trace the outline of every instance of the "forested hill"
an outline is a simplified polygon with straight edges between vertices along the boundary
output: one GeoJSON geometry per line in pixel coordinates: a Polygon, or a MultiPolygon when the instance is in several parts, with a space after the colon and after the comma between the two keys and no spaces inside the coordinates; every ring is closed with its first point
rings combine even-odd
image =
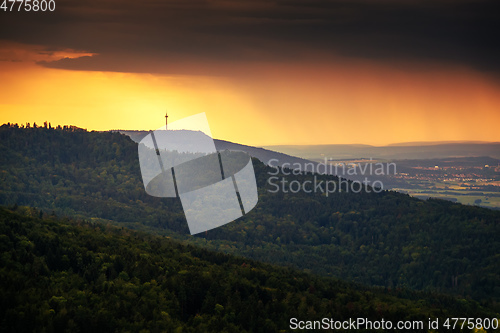
{"type": "MultiPolygon", "coordinates": [[[[224,140],[214,139],[215,146],[218,151],[227,150],[234,150],[243,151],[265,163],[269,165],[280,166],[285,164],[292,166],[300,166],[301,170],[305,170],[314,171],[315,166],[318,163],[312,161],[288,155],[278,152],[261,148],[238,144],[224,140]]],[[[116,132],[127,135],[135,142],[139,143],[149,132],[147,131],[137,131],[115,130],[111,132],[116,132]]]]}
{"type": "MultiPolygon", "coordinates": [[[[326,196],[320,193],[269,193],[274,187],[267,182],[274,170],[254,159],[254,163],[259,189],[259,203],[249,214],[225,226],[196,237],[187,236],[188,230],[180,202],[175,199],[161,199],[146,195],[140,175],[136,143],[122,134],[89,132],[73,128],[61,129],[31,128],[23,129],[5,125],[0,128],[0,204],[9,206],[22,205],[37,207],[43,216],[52,213],[114,223],[168,235],[192,244],[272,263],[290,266],[365,284],[394,288],[399,287],[442,292],[474,299],[498,310],[500,298],[500,212],[436,200],[422,201],[397,192],[367,193],[337,192],[326,196]]],[[[313,181],[314,175],[307,175],[282,175],[286,180],[313,181]]],[[[318,176],[318,180],[339,180],[330,176],[318,176]]]]}
{"type": "MultiPolygon", "coordinates": [[[[441,322],[450,317],[494,318],[500,315],[482,308],[473,302],[455,300],[451,297],[404,291],[367,288],[325,277],[319,277],[297,271],[258,263],[254,261],[183,245],[165,238],[100,224],[49,217],[42,219],[19,216],[0,207],[0,332],[260,332],[288,332],[290,317],[305,320],[364,318],[373,321],[383,319],[395,323],[400,320],[421,321],[427,325],[428,318],[441,318],[441,322]]],[[[24,213],[39,213],[36,209],[27,209],[24,213]]]]}

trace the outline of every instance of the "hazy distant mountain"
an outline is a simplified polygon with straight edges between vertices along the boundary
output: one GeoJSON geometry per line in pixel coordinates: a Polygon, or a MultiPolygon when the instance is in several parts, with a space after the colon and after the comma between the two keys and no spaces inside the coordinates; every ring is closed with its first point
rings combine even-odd
{"type": "MultiPolygon", "coordinates": [[[[367,158],[394,160],[401,159],[425,159],[459,157],[488,157],[500,159],[500,142],[462,141],[416,142],[397,143],[385,146],[376,146],[361,144],[339,144],[317,145],[271,145],[260,148],[214,139],[217,150],[239,150],[247,152],[252,156],[257,158],[267,164],[273,159],[278,160],[274,165],[282,165],[287,162],[291,165],[297,163],[304,165],[313,161],[322,161],[326,158],[336,160],[367,158]]],[[[116,131],[129,136],[133,141],[138,142],[150,132],[146,131],[136,131],[118,130],[116,131]]]]}
{"type": "Polygon", "coordinates": [[[415,141],[413,142],[407,142],[395,143],[387,145],[388,146],[432,146],[436,145],[453,144],[494,144],[499,142],[478,141],[415,141]]]}
{"type": "MultiPolygon", "coordinates": [[[[317,165],[316,163],[302,158],[288,155],[283,153],[261,148],[239,144],[223,140],[213,139],[217,150],[235,150],[247,152],[251,156],[257,158],[266,164],[276,166],[282,166],[283,164],[287,164],[289,168],[299,165],[301,165],[302,170],[311,170],[311,164],[317,165]]],[[[117,130],[116,132],[127,135],[135,142],[139,142],[150,132],[146,131],[135,131],[117,130]]],[[[188,135],[190,131],[183,131],[188,135]]]]}
{"type": "Polygon", "coordinates": [[[325,158],[336,160],[364,158],[385,159],[391,160],[400,159],[426,159],[456,157],[474,157],[487,156],[493,158],[500,159],[500,143],[463,142],[441,143],[422,142],[420,143],[404,143],[381,147],[365,145],[285,145],[265,146],[264,148],[303,158],[317,161],[325,158]]]}

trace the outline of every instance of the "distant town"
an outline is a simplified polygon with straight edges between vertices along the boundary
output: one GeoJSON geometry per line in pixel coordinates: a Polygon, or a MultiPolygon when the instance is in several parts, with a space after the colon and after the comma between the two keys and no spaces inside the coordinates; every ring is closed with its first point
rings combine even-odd
{"type": "Polygon", "coordinates": [[[396,161],[398,168],[398,174],[387,176],[393,179],[387,179],[388,188],[402,192],[424,199],[431,197],[472,205],[477,205],[490,208],[500,209],[500,164],[497,160],[489,158],[450,158],[443,160],[438,159],[430,160],[412,160],[396,161]]]}

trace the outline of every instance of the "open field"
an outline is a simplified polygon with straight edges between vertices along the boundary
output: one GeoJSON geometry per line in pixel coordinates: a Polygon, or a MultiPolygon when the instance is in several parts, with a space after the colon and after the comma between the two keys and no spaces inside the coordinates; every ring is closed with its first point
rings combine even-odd
{"type": "Polygon", "coordinates": [[[470,205],[478,205],[482,207],[497,209],[500,209],[500,194],[497,192],[476,192],[456,189],[456,186],[449,186],[449,189],[445,190],[436,186],[436,189],[421,189],[423,190],[416,189],[392,188],[392,190],[405,193],[415,197],[424,198],[430,197],[453,201],[463,204],[470,205]],[[478,200],[482,200],[479,203],[478,200]]]}

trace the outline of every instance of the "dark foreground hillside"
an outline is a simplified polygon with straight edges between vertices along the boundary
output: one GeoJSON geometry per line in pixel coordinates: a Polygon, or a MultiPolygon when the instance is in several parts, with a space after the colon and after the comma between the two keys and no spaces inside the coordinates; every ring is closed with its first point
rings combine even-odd
{"type": "MultiPolygon", "coordinates": [[[[0,332],[281,332],[289,331],[289,319],[320,320],[325,317],[340,320],[360,317],[372,320],[420,320],[426,323],[431,318],[465,317],[492,318],[499,315],[478,306],[475,302],[459,301],[447,296],[398,290],[371,289],[325,277],[319,277],[294,270],[258,263],[254,261],[183,245],[169,239],[100,224],[50,217],[42,219],[22,216],[0,207],[0,332]]],[[[23,209],[25,214],[39,214],[35,209],[23,209]]]]}
{"type": "MultiPolygon", "coordinates": [[[[136,144],[126,136],[115,133],[97,133],[72,128],[64,129],[32,128],[24,129],[5,125],[0,128],[0,204],[11,206],[22,205],[36,207],[45,213],[69,216],[107,222],[169,236],[194,245],[271,263],[303,269],[319,274],[370,285],[447,293],[467,299],[472,299],[500,312],[500,212],[435,200],[422,201],[396,192],[369,193],[335,192],[327,196],[321,193],[270,193],[276,188],[267,182],[275,171],[254,159],[254,163],[259,189],[259,203],[249,214],[225,226],[195,237],[188,236],[187,224],[179,201],[175,199],[162,199],[149,196],[145,193],[140,174],[136,144]]],[[[299,182],[314,181],[314,175],[284,175],[280,173],[277,177],[299,182]]],[[[339,182],[335,176],[317,176],[319,180],[339,182]]]]}

